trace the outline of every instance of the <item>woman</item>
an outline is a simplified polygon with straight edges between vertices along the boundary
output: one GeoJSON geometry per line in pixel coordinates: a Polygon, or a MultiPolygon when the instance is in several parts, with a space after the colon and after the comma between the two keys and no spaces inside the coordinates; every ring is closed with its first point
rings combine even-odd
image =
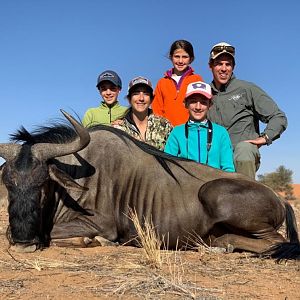
{"type": "Polygon", "coordinates": [[[154,98],[152,84],[147,78],[141,77],[136,77],[130,81],[129,85],[127,98],[130,105],[128,111],[122,120],[115,121],[112,125],[115,127],[125,131],[134,137],[147,143],[161,150],[163,150],[168,136],[172,129],[172,126],[167,119],[153,114],[151,109],[149,108],[154,98]]]}
{"type": "Polygon", "coordinates": [[[165,73],[163,78],[158,81],[155,91],[155,97],[152,105],[153,111],[156,114],[167,118],[172,124],[174,126],[185,123],[188,119],[188,112],[183,103],[185,96],[187,85],[192,82],[203,81],[202,77],[194,72],[190,65],[194,60],[194,53],[192,44],[185,40],[177,40],[171,45],[169,53],[169,58],[174,66],[165,73]]]}

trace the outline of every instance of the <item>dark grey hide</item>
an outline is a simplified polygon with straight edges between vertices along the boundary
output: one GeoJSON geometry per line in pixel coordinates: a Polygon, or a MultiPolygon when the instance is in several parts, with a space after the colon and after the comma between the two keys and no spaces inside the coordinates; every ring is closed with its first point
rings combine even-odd
{"type": "Polygon", "coordinates": [[[228,173],[190,161],[175,158],[134,139],[120,130],[105,126],[98,126],[86,132],[71,116],[66,115],[76,130],[66,126],[59,126],[42,130],[40,133],[30,134],[23,129],[13,136],[15,140],[26,141],[22,145],[8,144],[0,146],[0,155],[7,160],[3,168],[3,180],[8,190],[9,200],[9,223],[8,237],[12,245],[44,247],[49,245],[51,240],[61,246],[81,246],[105,244],[111,242],[126,243],[137,235],[132,222],[128,217],[130,208],[135,209],[141,222],[152,220],[159,236],[165,238],[169,248],[182,247],[191,243],[190,239],[198,235],[211,245],[236,250],[244,250],[272,256],[280,259],[299,257],[300,249],[294,213],[290,205],[282,200],[269,188],[236,173],[228,173]],[[276,230],[286,221],[287,227],[287,240],[276,230]]]}

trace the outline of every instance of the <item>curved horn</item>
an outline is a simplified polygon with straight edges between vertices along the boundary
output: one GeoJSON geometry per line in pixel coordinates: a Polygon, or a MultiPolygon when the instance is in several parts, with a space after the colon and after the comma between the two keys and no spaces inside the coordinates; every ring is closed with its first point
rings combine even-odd
{"type": "Polygon", "coordinates": [[[61,109],[61,111],[68,120],[72,125],[77,133],[79,138],[77,138],[72,142],[65,144],[58,144],[40,143],[34,145],[32,150],[33,154],[43,160],[47,160],[51,158],[62,156],[77,152],[84,148],[89,144],[90,140],[90,136],[88,130],[85,128],[76,120],[69,114],[61,109]]]}
{"type": "Polygon", "coordinates": [[[12,143],[8,143],[6,144],[0,144],[0,157],[4,158],[6,161],[10,161],[11,160],[17,156],[21,148],[21,145],[12,143]]]}

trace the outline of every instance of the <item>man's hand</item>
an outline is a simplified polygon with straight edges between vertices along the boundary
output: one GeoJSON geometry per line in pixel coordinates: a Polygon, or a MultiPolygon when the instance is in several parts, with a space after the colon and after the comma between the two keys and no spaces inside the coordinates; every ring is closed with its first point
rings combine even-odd
{"type": "Polygon", "coordinates": [[[252,143],[252,144],[257,145],[258,148],[262,146],[267,144],[266,138],[264,137],[258,137],[258,138],[250,140],[246,140],[243,142],[247,142],[252,143]]]}

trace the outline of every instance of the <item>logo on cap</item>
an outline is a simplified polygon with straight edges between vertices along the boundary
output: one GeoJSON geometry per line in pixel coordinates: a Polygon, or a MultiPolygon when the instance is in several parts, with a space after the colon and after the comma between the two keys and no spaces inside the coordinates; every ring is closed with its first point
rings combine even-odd
{"type": "Polygon", "coordinates": [[[147,85],[152,88],[152,84],[151,84],[150,80],[149,80],[146,78],[140,76],[138,77],[137,77],[131,80],[129,84],[129,89],[135,85],[139,84],[143,84],[147,85]]]}
{"type": "Polygon", "coordinates": [[[206,84],[201,82],[196,82],[198,83],[192,83],[192,87],[195,89],[199,88],[200,89],[206,89],[206,84]]]}
{"type": "Polygon", "coordinates": [[[102,79],[103,78],[109,78],[116,77],[111,73],[103,73],[105,74],[101,74],[100,78],[102,79]]]}

